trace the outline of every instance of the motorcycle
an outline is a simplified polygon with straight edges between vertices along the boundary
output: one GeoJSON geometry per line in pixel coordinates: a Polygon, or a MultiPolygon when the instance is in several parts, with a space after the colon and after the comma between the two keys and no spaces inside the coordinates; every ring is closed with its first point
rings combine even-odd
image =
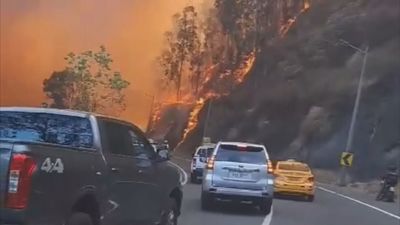
{"type": "Polygon", "coordinates": [[[386,182],[383,181],[381,182],[382,186],[381,190],[376,198],[377,202],[378,201],[395,202],[395,187],[386,183],[386,182]]]}

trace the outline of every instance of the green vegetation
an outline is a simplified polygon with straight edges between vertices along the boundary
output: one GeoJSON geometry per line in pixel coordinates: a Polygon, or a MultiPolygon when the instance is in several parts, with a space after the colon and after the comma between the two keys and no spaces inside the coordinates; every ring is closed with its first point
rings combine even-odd
{"type": "Polygon", "coordinates": [[[43,81],[43,90],[51,101],[50,106],[57,108],[64,108],[103,113],[110,114],[117,114],[125,109],[124,94],[124,90],[129,86],[129,82],[123,79],[120,73],[111,70],[111,65],[113,61],[110,54],[106,50],[105,46],[100,46],[100,50],[96,52],[91,51],[87,51],[77,54],[71,52],[65,58],[67,65],[64,70],[53,72],[51,76],[43,81]]]}

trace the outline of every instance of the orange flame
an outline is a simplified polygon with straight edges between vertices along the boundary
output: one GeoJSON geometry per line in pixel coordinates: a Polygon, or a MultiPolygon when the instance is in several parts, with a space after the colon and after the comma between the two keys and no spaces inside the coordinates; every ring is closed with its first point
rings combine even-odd
{"type": "MultiPolygon", "coordinates": [[[[188,121],[185,129],[184,130],[182,141],[178,145],[184,141],[187,136],[198,124],[199,114],[205,103],[210,99],[217,99],[230,93],[217,93],[213,90],[209,90],[201,96],[196,102],[190,92],[182,97],[180,101],[176,101],[175,95],[170,95],[165,98],[162,103],[158,104],[154,109],[151,123],[154,126],[149,129],[152,130],[156,124],[160,121],[162,115],[161,114],[164,108],[175,104],[182,105],[192,105],[192,109],[189,115],[188,121]]],[[[220,79],[230,75],[234,76],[234,83],[237,85],[243,82],[245,78],[249,73],[254,64],[255,60],[255,51],[252,51],[247,58],[238,69],[233,72],[228,70],[221,74],[216,74],[215,71],[218,65],[213,65],[209,67],[205,72],[205,77],[200,86],[200,90],[204,90],[204,87],[207,83],[212,81],[213,77],[220,79]]]]}
{"type": "MultiPolygon", "coordinates": [[[[206,101],[210,99],[216,99],[222,96],[224,96],[211,91],[205,94],[205,98],[201,98],[197,101],[190,114],[187,126],[184,131],[183,137],[181,142],[178,145],[184,141],[189,133],[198,126],[199,113],[203,107],[206,101]]],[[[254,64],[255,60],[255,51],[254,51],[249,55],[247,60],[243,62],[242,66],[237,70],[234,72],[235,80],[235,84],[239,84],[244,81],[245,78],[249,73],[254,64]]],[[[230,72],[226,71],[222,76],[226,76],[225,74],[230,72]]],[[[221,74],[219,77],[221,78],[221,74]]]]}
{"type": "Polygon", "coordinates": [[[196,103],[193,109],[190,113],[187,126],[184,131],[183,138],[183,140],[187,137],[188,133],[194,129],[197,126],[198,122],[198,116],[200,111],[203,107],[205,103],[205,100],[202,98],[200,98],[196,103]]]}
{"type": "Polygon", "coordinates": [[[296,21],[298,17],[299,16],[303,13],[307,11],[311,7],[310,0],[305,0],[304,3],[303,7],[298,14],[294,16],[294,17],[287,20],[285,24],[282,25],[279,32],[281,37],[284,37],[288,32],[296,21]]]}
{"type": "Polygon", "coordinates": [[[241,68],[241,69],[237,70],[235,75],[236,79],[236,83],[238,84],[243,82],[245,77],[248,75],[251,69],[252,68],[255,61],[255,50],[252,52],[251,52],[248,58],[243,64],[241,68]]]}

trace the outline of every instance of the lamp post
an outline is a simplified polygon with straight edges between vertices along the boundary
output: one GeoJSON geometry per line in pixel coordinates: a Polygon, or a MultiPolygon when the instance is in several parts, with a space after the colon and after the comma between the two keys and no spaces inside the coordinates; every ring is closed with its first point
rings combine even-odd
{"type": "MultiPolygon", "coordinates": [[[[340,44],[347,46],[353,49],[362,54],[363,54],[363,60],[360,77],[359,78],[356,97],[353,109],[350,125],[346,145],[345,152],[350,152],[352,151],[354,135],[354,131],[358,113],[364,80],[365,69],[366,67],[369,48],[367,45],[365,49],[361,49],[342,39],[340,39],[340,44]]],[[[339,181],[339,185],[342,186],[346,186],[347,184],[346,177],[347,173],[347,169],[343,166],[341,170],[339,181]]]]}

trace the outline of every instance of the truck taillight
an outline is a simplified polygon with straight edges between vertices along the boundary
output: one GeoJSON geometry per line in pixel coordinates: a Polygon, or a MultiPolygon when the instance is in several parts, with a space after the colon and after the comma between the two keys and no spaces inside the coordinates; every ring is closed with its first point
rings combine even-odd
{"type": "Polygon", "coordinates": [[[267,160],[267,172],[271,174],[273,173],[273,166],[271,160],[267,160]]]}
{"type": "Polygon", "coordinates": [[[215,169],[214,168],[215,160],[215,156],[213,156],[208,159],[206,169],[211,170],[215,169]]]}
{"type": "Polygon", "coordinates": [[[33,173],[36,169],[36,165],[32,158],[24,154],[13,154],[10,165],[8,185],[8,190],[6,198],[6,208],[21,209],[26,208],[28,201],[29,196],[31,189],[31,182],[33,173]]]}

